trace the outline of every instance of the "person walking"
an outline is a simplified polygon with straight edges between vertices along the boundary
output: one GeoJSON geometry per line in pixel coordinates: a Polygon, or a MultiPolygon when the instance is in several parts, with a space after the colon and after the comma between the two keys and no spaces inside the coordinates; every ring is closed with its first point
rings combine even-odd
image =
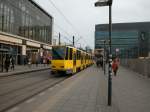
{"type": "Polygon", "coordinates": [[[24,57],[24,67],[27,63],[27,57],[24,57]]]}
{"type": "Polygon", "coordinates": [[[13,57],[12,56],[10,61],[11,63],[11,69],[14,70],[15,66],[14,67],[15,61],[13,57]]]}
{"type": "Polygon", "coordinates": [[[28,63],[30,69],[31,67],[32,61],[30,57],[28,60],[29,60],[28,63]]]}
{"type": "Polygon", "coordinates": [[[112,67],[114,74],[115,77],[117,74],[117,73],[119,66],[119,59],[117,58],[115,58],[112,63],[112,67]]]}
{"type": "Polygon", "coordinates": [[[36,59],[36,67],[38,67],[38,59],[36,59]]]}
{"type": "Polygon", "coordinates": [[[100,59],[100,65],[102,69],[103,67],[103,56],[101,56],[100,59]]]}
{"type": "Polygon", "coordinates": [[[46,58],[43,58],[43,63],[45,67],[46,65],[46,58]]]}
{"type": "Polygon", "coordinates": [[[7,73],[9,70],[10,63],[10,59],[7,55],[5,61],[5,67],[7,73]]]}
{"type": "Polygon", "coordinates": [[[29,57],[27,57],[27,63],[29,68],[31,68],[31,58],[29,57]]]}
{"type": "Polygon", "coordinates": [[[49,65],[49,58],[47,56],[46,61],[48,67],[49,65]]]}
{"type": "Polygon", "coordinates": [[[97,56],[96,63],[97,67],[99,67],[103,68],[103,56],[101,54],[98,58],[97,56]]]}

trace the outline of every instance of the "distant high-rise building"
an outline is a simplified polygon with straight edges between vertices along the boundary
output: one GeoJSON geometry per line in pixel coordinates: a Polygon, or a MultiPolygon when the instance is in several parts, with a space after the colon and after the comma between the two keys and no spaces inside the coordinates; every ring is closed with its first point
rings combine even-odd
{"type": "MultiPolygon", "coordinates": [[[[133,58],[142,57],[146,57],[149,55],[150,51],[150,22],[137,22],[135,23],[116,23],[112,24],[112,50],[114,55],[119,55],[123,58],[133,58]]],[[[107,24],[100,24],[95,26],[95,49],[100,49],[104,47],[104,44],[103,40],[106,40],[106,47],[108,47],[109,33],[108,34],[109,29],[109,25],[107,24]]]]}

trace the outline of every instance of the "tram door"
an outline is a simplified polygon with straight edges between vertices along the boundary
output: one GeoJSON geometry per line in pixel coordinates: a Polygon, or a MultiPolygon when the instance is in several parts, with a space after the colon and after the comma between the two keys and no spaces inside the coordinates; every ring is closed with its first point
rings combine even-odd
{"type": "Polygon", "coordinates": [[[74,53],[73,56],[73,65],[75,68],[76,64],[76,53],[74,53]]]}
{"type": "Polygon", "coordinates": [[[73,50],[73,64],[74,74],[76,71],[76,52],[77,51],[73,50]]]}
{"type": "Polygon", "coordinates": [[[73,70],[75,74],[76,70],[76,53],[74,51],[73,58],[73,69],[75,70],[73,70]]]}

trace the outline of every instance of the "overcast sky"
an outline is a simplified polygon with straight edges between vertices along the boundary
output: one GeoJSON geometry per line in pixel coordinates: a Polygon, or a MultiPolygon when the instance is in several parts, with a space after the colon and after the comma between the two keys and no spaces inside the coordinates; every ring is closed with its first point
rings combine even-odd
{"type": "MultiPolygon", "coordinates": [[[[108,7],[103,7],[99,8],[94,7],[94,3],[98,0],[51,0],[56,6],[66,17],[73,25],[73,27],[65,21],[64,17],[59,13],[49,0],[35,0],[41,7],[54,17],[54,38],[58,38],[55,36],[58,35],[58,31],[59,32],[63,35],[62,37],[62,41],[67,43],[71,42],[67,40],[66,37],[72,40],[72,35],[75,35],[76,40],[77,40],[81,37],[82,37],[78,43],[81,43],[82,48],[83,47],[87,45],[93,48],[94,48],[94,38],[95,24],[101,24],[108,23],[108,7]]],[[[150,0],[113,0],[112,13],[112,19],[113,23],[131,22],[135,22],[150,21],[150,12],[149,14],[150,8],[150,0]]],[[[77,44],[77,46],[80,46],[80,44],[77,44]]]]}

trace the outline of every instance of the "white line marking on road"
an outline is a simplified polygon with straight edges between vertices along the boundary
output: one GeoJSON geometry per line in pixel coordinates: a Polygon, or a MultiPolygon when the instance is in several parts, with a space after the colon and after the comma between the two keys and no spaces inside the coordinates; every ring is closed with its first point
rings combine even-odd
{"type": "Polygon", "coordinates": [[[56,87],[59,87],[60,85],[61,84],[57,84],[56,87]]]}
{"type": "Polygon", "coordinates": [[[47,89],[50,91],[54,89],[52,86],[51,88],[47,89]]]}
{"type": "Polygon", "coordinates": [[[15,107],[11,109],[5,112],[15,112],[20,109],[18,108],[20,107],[15,107]]]}
{"type": "Polygon", "coordinates": [[[44,92],[43,92],[38,95],[41,96],[42,96],[46,93],[44,92]]]}
{"type": "Polygon", "coordinates": [[[40,112],[38,111],[31,111],[34,112],[40,112]]]}
{"type": "Polygon", "coordinates": [[[36,98],[32,98],[28,100],[27,99],[26,103],[30,103],[34,101],[35,99],[36,98]]]}

